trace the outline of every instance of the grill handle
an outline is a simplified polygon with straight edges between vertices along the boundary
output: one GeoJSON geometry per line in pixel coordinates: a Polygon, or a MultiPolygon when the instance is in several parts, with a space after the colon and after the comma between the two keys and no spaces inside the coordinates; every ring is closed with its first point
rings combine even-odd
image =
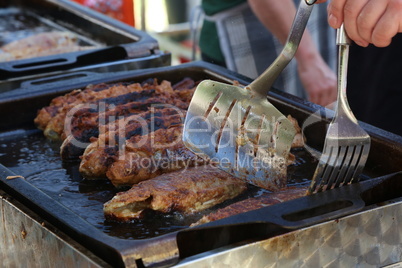
{"type": "Polygon", "coordinates": [[[99,74],[91,72],[75,72],[71,73],[68,73],[60,75],[52,76],[48,77],[44,77],[37,79],[28,80],[21,83],[21,88],[30,88],[32,92],[36,87],[40,88],[41,87],[51,85],[49,86],[56,87],[58,82],[64,84],[69,81],[71,80],[84,79],[90,77],[94,78],[92,77],[99,75],[99,74]]]}
{"type": "Polygon", "coordinates": [[[11,78],[31,75],[41,73],[51,72],[64,70],[102,63],[125,59],[127,58],[127,52],[125,48],[121,46],[114,46],[101,49],[67,53],[42,57],[7,62],[0,65],[0,77],[4,77],[11,78]]]}
{"type": "Polygon", "coordinates": [[[264,239],[284,234],[293,230],[303,228],[336,219],[362,211],[367,206],[402,196],[402,173],[400,172],[354,184],[325,192],[303,197],[293,200],[233,216],[177,232],[177,241],[180,253],[180,258],[184,258],[232,244],[241,243],[264,239]]]}

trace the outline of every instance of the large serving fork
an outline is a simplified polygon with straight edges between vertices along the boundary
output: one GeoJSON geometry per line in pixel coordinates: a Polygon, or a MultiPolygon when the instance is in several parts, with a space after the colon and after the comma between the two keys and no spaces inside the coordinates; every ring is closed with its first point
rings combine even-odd
{"type": "Polygon", "coordinates": [[[367,160],[370,148],[370,137],[366,131],[360,127],[348,104],[346,90],[347,67],[348,63],[350,39],[348,38],[342,25],[337,31],[337,44],[339,48],[338,75],[338,97],[335,115],[328,128],[321,156],[308,191],[312,193],[324,191],[354,182],[357,182],[367,160]]]}

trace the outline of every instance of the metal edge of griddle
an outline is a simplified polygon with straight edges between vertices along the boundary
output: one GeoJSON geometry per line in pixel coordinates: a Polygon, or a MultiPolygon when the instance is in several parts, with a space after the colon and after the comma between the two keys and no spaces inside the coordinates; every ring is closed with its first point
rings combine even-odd
{"type": "Polygon", "coordinates": [[[31,210],[27,208],[15,199],[0,189],[0,206],[1,214],[0,229],[2,233],[2,243],[0,243],[0,252],[2,267],[17,267],[26,266],[34,260],[41,264],[51,264],[55,267],[59,266],[65,266],[67,263],[80,265],[80,267],[112,267],[80,244],[54,226],[49,222],[40,217],[31,210]],[[37,254],[40,252],[46,252],[46,254],[37,254]]]}
{"type": "MultiPolygon", "coordinates": [[[[116,60],[121,60],[129,58],[139,58],[157,54],[159,50],[159,45],[156,39],[147,34],[132,27],[124,23],[111,18],[103,14],[73,2],[63,0],[57,1],[47,0],[45,4],[51,5],[53,9],[64,10],[69,12],[80,18],[84,18],[104,29],[107,29],[128,39],[126,43],[111,45],[110,43],[107,47],[75,52],[65,53],[60,54],[6,62],[0,63],[0,76],[6,79],[47,72],[51,71],[55,68],[62,70],[66,70],[71,68],[116,60]]],[[[20,0],[15,2],[16,5],[24,6],[25,1],[20,0]]],[[[29,3],[29,7],[38,9],[37,5],[29,3]]]]}
{"type": "Polygon", "coordinates": [[[251,241],[247,243],[233,245],[202,253],[181,260],[175,267],[185,268],[202,267],[324,267],[379,267],[394,268],[401,267],[402,223],[402,198],[398,198],[355,214],[309,227],[295,230],[283,235],[257,241],[251,241]]]}

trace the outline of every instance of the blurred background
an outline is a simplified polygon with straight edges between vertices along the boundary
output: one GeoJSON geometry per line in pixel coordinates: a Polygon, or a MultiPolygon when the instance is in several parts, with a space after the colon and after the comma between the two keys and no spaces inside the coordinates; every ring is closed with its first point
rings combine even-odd
{"type": "Polygon", "coordinates": [[[197,48],[192,46],[195,42],[190,30],[190,26],[197,30],[200,25],[196,20],[197,14],[197,8],[200,4],[202,0],[153,0],[149,1],[141,0],[72,0],[85,6],[112,17],[147,33],[157,39],[162,50],[166,50],[172,53],[172,65],[180,64],[191,61],[192,57],[199,60],[199,54],[197,48]]]}

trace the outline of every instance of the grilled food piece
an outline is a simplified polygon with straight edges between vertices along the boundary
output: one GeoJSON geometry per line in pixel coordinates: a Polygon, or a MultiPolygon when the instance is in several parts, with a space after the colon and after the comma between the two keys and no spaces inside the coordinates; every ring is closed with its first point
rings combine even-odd
{"type": "Polygon", "coordinates": [[[64,32],[53,31],[51,32],[46,32],[37,34],[18,40],[12,42],[5,45],[0,48],[3,53],[7,56],[1,56],[0,58],[4,61],[17,60],[30,58],[35,57],[45,56],[63,53],[85,50],[90,49],[94,49],[94,46],[79,46],[77,36],[72,33],[64,32]]]}
{"type": "MultiPolygon", "coordinates": [[[[169,124],[165,124],[162,128],[148,135],[142,136],[135,135],[131,137],[127,135],[124,150],[118,146],[120,140],[125,140],[124,137],[106,132],[97,139],[93,139],[92,143],[87,147],[83,155],[80,167],[80,171],[83,176],[87,178],[109,178],[115,186],[132,185],[140,181],[149,179],[163,173],[170,172],[184,167],[206,163],[206,160],[201,158],[194,154],[185,147],[181,140],[181,132],[182,126],[177,125],[168,129],[166,129],[169,124]],[[138,147],[139,142],[144,144],[138,147]]],[[[129,133],[139,134],[139,130],[129,131],[129,133]]],[[[290,158],[294,160],[294,156],[290,154],[290,158]]]]}
{"type": "Polygon", "coordinates": [[[4,62],[17,60],[26,59],[37,57],[42,57],[47,56],[67,53],[80,51],[84,51],[98,48],[95,46],[88,46],[70,45],[66,45],[68,46],[46,49],[48,50],[40,50],[43,48],[38,48],[38,51],[34,51],[31,49],[24,53],[13,53],[5,52],[1,51],[1,47],[0,50],[0,62],[4,62]]]}
{"type": "Polygon", "coordinates": [[[144,99],[141,93],[144,90],[138,85],[133,87],[120,85],[118,86],[112,86],[111,88],[98,92],[97,96],[95,100],[90,100],[85,103],[77,103],[73,106],[71,105],[67,105],[61,110],[49,121],[44,130],[44,134],[48,139],[53,140],[60,140],[66,124],[70,123],[73,119],[75,117],[79,116],[79,114],[89,110],[89,111],[93,110],[95,112],[101,109],[106,109],[110,106],[118,105],[124,103],[134,101],[138,99],[144,99]],[[100,93],[109,93],[110,91],[111,95],[104,98],[99,97],[100,93]]]}
{"type": "MultiPolygon", "coordinates": [[[[89,141],[85,136],[85,132],[95,132],[99,130],[103,133],[116,125],[116,122],[121,123],[116,120],[134,115],[134,116],[150,109],[159,109],[180,103],[177,107],[185,107],[188,105],[178,100],[171,101],[173,100],[169,97],[161,96],[147,96],[132,100],[127,100],[127,103],[120,105],[114,101],[110,103],[103,102],[102,106],[96,105],[92,108],[85,108],[77,110],[66,118],[65,125],[68,124],[68,128],[64,127],[61,137],[62,141],[69,135],[73,135],[78,139],[84,141],[89,141]]],[[[133,95],[133,93],[118,97],[121,99],[127,95],[133,95]]],[[[49,122],[47,129],[50,128],[55,129],[55,127],[51,127],[49,122]]],[[[101,101],[110,101],[108,99],[101,101]]],[[[175,109],[180,111],[180,108],[175,109]]]]}
{"type": "Polygon", "coordinates": [[[120,95],[126,94],[132,92],[139,92],[143,90],[140,84],[135,83],[129,85],[121,83],[113,84],[110,85],[102,83],[95,85],[88,85],[84,90],[78,89],[71,92],[65,95],[54,98],[51,102],[49,106],[43,108],[39,111],[37,116],[34,121],[38,128],[43,130],[46,128],[50,121],[55,120],[54,117],[58,116],[62,121],[62,125],[66,115],[68,111],[80,104],[89,104],[102,99],[114,97],[120,95]]]}
{"type": "Polygon", "coordinates": [[[124,155],[120,154],[119,159],[111,164],[106,173],[107,178],[116,186],[130,186],[141,181],[147,180],[162,174],[194,166],[205,165],[207,161],[193,153],[183,144],[181,136],[183,125],[173,126],[167,129],[160,129],[147,135],[139,136],[134,136],[130,139],[126,141],[124,155]]]}
{"type": "MultiPolygon", "coordinates": [[[[178,113],[177,109],[169,108],[158,110],[145,112],[140,114],[121,119],[122,123],[118,122],[111,127],[113,130],[103,133],[97,138],[92,138],[91,143],[87,146],[81,159],[79,170],[84,177],[90,179],[106,178],[106,173],[111,164],[118,160],[119,158],[124,159],[125,155],[124,152],[126,141],[132,137],[146,135],[159,129],[165,129],[182,124],[184,113],[178,113]]],[[[149,140],[143,140],[147,142],[152,142],[149,140]]]]}
{"type": "Polygon", "coordinates": [[[90,117],[92,122],[97,120],[100,114],[98,110],[103,109],[107,110],[111,109],[110,113],[118,115],[127,116],[139,111],[133,111],[128,102],[143,102],[142,110],[146,110],[148,105],[157,104],[169,104],[177,107],[181,109],[187,109],[191,97],[194,89],[187,89],[180,87],[172,87],[170,82],[162,81],[159,85],[156,80],[152,80],[152,84],[146,83],[142,85],[138,83],[128,84],[121,83],[109,86],[105,84],[93,87],[89,87],[82,91],[78,90],[64,96],[56,98],[51,102],[50,106],[40,110],[35,120],[38,127],[43,130],[46,137],[52,140],[62,140],[67,137],[67,134],[62,134],[65,128],[65,124],[73,124],[75,120],[84,121],[80,119],[90,117]],[[115,107],[123,105],[120,109],[115,107]]]}
{"type": "Polygon", "coordinates": [[[258,197],[246,199],[232,204],[225,207],[202,217],[200,220],[190,226],[195,226],[225,218],[242,213],[273,205],[275,204],[284,202],[301,197],[306,195],[307,187],[299,187],[297,188],[285,188],[277,192],[271,193],[265,193],[258,197]]]}
{"type": "Polygon", "coordinates": [[[108,85],[102,83],[97,85],[89,85],[83,90],[78,89],[71,92],[65,95],[54,98],[50,103],[50,105],[43,108],[39,110],[34,122],[40,130],[44,130],[49,122],[59,111],[63,109],[63,107],[71,105],[72,108],[74,102],[76,106],[80,103],[84,103],[88,101],[93,97],[94,99],[93,92],[97,92],[105,89],[109,87],[108,85]]]}
{"type": "Polygon", "coordinates": [[[294,127],[296,131],[296,134],[294,138],[292,143],[291,148],[299,148],[304,147],[305,142],[305,138],[303,135],[301,127],[299,125],[297,120],[290,115],[289,114],[286,118],[290,120],[294,127]]]}
{"type": "MultiPolygon", "coordinates": [[[[179,109],[170,108],[162,109],[157,109],[157,107],[164,107],[170,100],[161,96],[147,98],[142,101],[131,102],[123,105],[119,105],[115,108],[104,112],[97,111],[97,109],[91,109],[84,111],[79,111],[69,118],[69,128],[65,127],[61,137],[63,141],[61,148],[61,156],[64,161],[71,160],[75,160],[83,154],[85,149],[89,144],[92,137],[105,136],[104,134],[111,136],[115,136],[116,143],[121,141],[121,139],[127,139],[132,136],[150,132],[153,129],[163,128],[168,119],[164,117],[175,114],[180,119],[178,113],[185,114],[179,109]],[[119,133],[119,136],[115,133],[108,133],[112,131],[119,133]]],[[[100,144],[109,144],[109,140],[106,142],[100,144]]]]}
{"type": "Polygon", "coordinates": [[[149,180],[141,182],[135,185],[128,191],[119,193],[104,205],[104,213],[107,218],[120,221],[125,221],[140,218],[145,210],[149,209],[166,213],[176,211],[186,214],[191,214],[206,209],[235,197],[246,190],[246,183],[212,166],[204,166],[165,174],[149,180]]]}

